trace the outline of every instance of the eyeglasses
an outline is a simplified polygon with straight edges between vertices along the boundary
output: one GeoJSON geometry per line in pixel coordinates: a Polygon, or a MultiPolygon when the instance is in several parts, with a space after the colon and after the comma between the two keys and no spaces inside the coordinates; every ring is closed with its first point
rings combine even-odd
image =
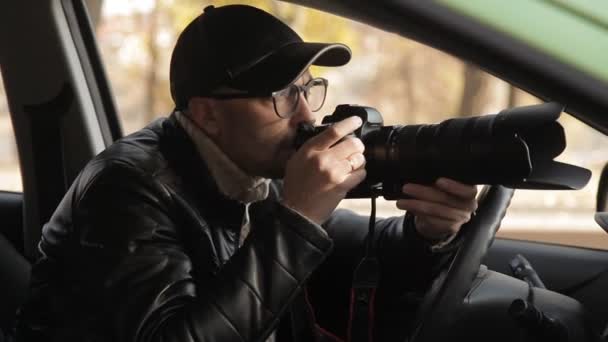
{"type": "Polygon", "coordinates": [[[323,78],[313,78],[304,85],[291,84],[284,89],[267,94],[240,93],[222,94],[218,94],[204,95],[208,97],[219,99],[253,98],[258,97],[272,97],[275,113],[282,118],[288,118],[292,116],[296,113],[300,97],[302,92],[308,104],[309,108],[312,112],[316,112],[321,109],[325,101],[328,85],[328,81],[323,78]]]}

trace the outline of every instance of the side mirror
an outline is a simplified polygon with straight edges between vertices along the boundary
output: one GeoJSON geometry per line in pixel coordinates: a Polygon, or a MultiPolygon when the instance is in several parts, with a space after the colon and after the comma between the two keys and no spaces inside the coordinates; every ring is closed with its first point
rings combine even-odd
{"type": "Polygon", "coordinates": [[[606,163],[601,173],[598,185],[596,200],[596,212],[604,212],[608,211],[608,163],[606,163]]]}
{"type": "Polygon", "coordinates": [[[606,163],[602,170],[598,184],[596,199],[596,209],[595,220],[601,228],[608,233],[608,163],[606,163]]]}

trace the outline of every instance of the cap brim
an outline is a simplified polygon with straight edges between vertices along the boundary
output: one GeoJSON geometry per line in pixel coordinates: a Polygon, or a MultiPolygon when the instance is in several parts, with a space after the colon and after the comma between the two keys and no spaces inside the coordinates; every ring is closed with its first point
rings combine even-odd
{"type": "Polygon", "coordinates": [[[270,92],[282,89],[299,79],[306,70],[312,65],[333,67],[345,65],[351,59],[351,51],[346,45],[338,44],[295,42],[287,45],[267,56],[263,59],[247,70],[238,75],[230,85],[236,88],[244,90],[260,92],[270,92]]]}

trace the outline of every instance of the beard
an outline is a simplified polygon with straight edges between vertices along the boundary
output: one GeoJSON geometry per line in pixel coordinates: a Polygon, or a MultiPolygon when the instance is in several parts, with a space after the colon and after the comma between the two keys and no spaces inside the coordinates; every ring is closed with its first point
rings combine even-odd
{"type": "Polygon", "coordinates": [[[268,178],[275,179],[281,179],[284,177],[287,163],[296,151],[292,146],[289,150],[282,150],[277,153],[275,158],[270,162],[270,166],[268,170],[268,178]]]}
{"type": "Polygon", "coordinates": [[[267,170],[268,175],[267,178],[276,179],[281,179],[284,177],[287,163],[296,152],[294,145],[294,135],[288,136],[280,142],[275,150],[274,157],[267,162],[269,166],[267,170]]]}

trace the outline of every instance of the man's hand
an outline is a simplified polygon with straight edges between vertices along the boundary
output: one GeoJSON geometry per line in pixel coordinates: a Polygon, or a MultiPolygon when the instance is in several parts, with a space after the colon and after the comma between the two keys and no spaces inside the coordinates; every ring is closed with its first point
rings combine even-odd
{"type": "Polygon", "coordinates": [[[397,207],[415,214],[415,225],[418,232],[420,234],[428,240],[437,241],[445,239],[458,232],[463,224],[469,221],[472,215],[477,208],[477,187],[473,185],[469,185],[445,178],[440,178],[432,186],[427,186],[416,184],[406,184],[403,188],[403,193],[413,197],[410,199],[397,200],[397,207]]]}
{"type": "Polygon", "coordinates": [[[284,196],[283,203],[318,224],[322,224],[331,214],[348,191],[360,183],[366,177],[365,164],[365,159],[363,155],[364,146],[359,138],[350,138],[342,139],[362,125],[360,117],[351,117],[335,124],[318,135],[308,140],[293,156],[287,163],[284,179],[284,196]]]}

